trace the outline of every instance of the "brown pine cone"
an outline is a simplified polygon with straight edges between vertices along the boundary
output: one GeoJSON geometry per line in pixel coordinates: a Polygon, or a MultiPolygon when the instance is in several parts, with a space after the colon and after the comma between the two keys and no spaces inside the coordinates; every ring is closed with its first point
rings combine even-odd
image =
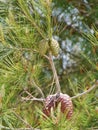
{"type": "Polygon", "coordinates": [[[45,101],[45,105],[43,111],[43,112],[46,116],[50,116],[52,106],[54,108],[56,108],[59,103],[61,103],[61,112],[65,114],[67,119],[70,119],[72,117],[73,111],[73,105],[70,97],[66,94],[64,94],[60,93],[60,95],[57,99],[56,96],[56,94],[47,96],[46,100],[45,101]]]}

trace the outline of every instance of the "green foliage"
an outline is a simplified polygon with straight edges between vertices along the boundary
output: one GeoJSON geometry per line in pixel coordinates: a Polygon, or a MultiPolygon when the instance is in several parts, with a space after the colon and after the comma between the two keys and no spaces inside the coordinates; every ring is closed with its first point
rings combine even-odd
{"type": "Polygon", "coordinates": [[[73,99],[74,108],[74,112],[73,116],[71,120],[67,120],[65,115],[60,112],[60,104],[54,112],[51,108],[51,116],[47,117],[42,113],[43,103],[22,100],[24,96],[25,97],[31,99],[31,97],[42,98],[41,96],[48,95],[55,92],[55,83],[54,79],[49,63],[47,59],[49,47],[49,43],[51,39],[57,36],[61,38],[58,39],[58,44],[53,44],[52,51],[58,53],[58,45],[61,49],[60,55],[56,58],[54,57],[55,64],[58,74],[61,86],[62,93],[67,93],[72,96],[87,90],[93,85],[98,78],[98,29],[94,26],[92,29],[88,28],[85,31],[83,23],[81,24],[82,21],[89,25],[92,23],[98,24],[93,20],[97,18],[98,13],[97,8],[93,8],[95,1],[90,1],[92,6],[81,1],[79,5],[77,1],[62,0],[61,2],[58,0],[54,1],[34,0],[16,0],[12,1],[10,0],[7,2],[0,2],[0,67],[0,128],[5,129],[18,129],[22,128],[24,129],[29,128],[31,129],[36,128],[44,130],[80,130],[97,129],[98,123],[98,98],[97,89],[88,94],[84,96],[77,99],[73,99]],[[72,60],[72,65],[67,61],[68,68],[63,68],[63,54],[64,56],[68,55],[71,62],[72,60]],[[61,10],[64,14],[64,10],[69,19],[71,19],[71,24],[65,23],[66,17],[60,14],[56,16],[53,13],[54,10],[55,14],[61,10]],[[84,40],[80,34],[80,32],[88,32],[84,34],[86,40],[84,40]],[[65,44],[66,42],[65,49],[62,45],[62,40],[63,43],[66,38],[65,44]],[[94,14],[93,10],[96,12],[94,16],[90,17],[94,14]],[[55,45],[57,45],[57,50],[55,50],[55,45]],[[79,26],[77,27],[77,22],[78,20],[79,26]],[[76,18],[76,22],[72,20],[76,18]],[[76,11],[76,14],[72,13],[76,11]],[[26,92],[29,92],[30,95],[26,92]],[[55,8],[57,12],[55,12],[55,8]],[[89,9],[92,8],[92,10],[89,9]]]}
{"type": "Polygon", "coordinates": [[[42,113],[39,109],[37,109],[40,115],[40,119],[41,125],[40,123],[40,128],[44,130],[51,130],[49,129],[56,130],[70,130],[70,129],[74,130],[78,130],[78,126],[77,128],[76,123],[74,120],[76,120],[76,118],[74,115],[73,118],[70,120],[66,119],[66,115],[62,113],[61,114],[60,108],[61,110],[61,105],[60,102],[57,108],[56,107],[55,113],[52,107],[50,117],[48,117],[42,113]]]}

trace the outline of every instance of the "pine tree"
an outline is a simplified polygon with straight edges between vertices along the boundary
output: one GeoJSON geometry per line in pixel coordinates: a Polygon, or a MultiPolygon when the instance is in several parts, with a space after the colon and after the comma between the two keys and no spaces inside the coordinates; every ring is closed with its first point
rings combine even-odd
{"type": "MultiPolygon", "coordinates": [[[[1,22],[0,29],[0,111],[0,128],[5,129],[11,129],[13,130],[18,129],[22,129],[39,130],[41,129],[46,130],[80,130],[93,127],[96,127],[98,123],[96,114],[97,110],[97,99],[95,91],[91,94],[87,94],[92,90],[97,87],[97,82],[95,82],[97,79],[97,41],[98,43],[97,34],[98,30],[95,28],[93,28],[94,33],[92,34],[89,30],[88,34],[84,34],[86,38],[90,41],[88,43],[86,40],[82,47],[87,48],[84,50],[75,52],[68,52],[71,56],[76,58],[75,60],[77,64],[66,71],[60,74],[60,69],[58,64],[61,51],[63,49],[60,43],[53,37],[56,33],[60,35],[60,31],[63,32],[64,25],[63,21],[62,24],[52,15],[52,11],[54,7],[52,0],[27,0],[15,0],[9,4],[6,12],[2,13],[2,15],[4,22],[1,22]],[[67,98],[61,98],[61,92],[66,93],[73,97],[67,100],[72,100],[74,105],[74,114],[70,120],[66,119],[66,112],[61,112],[62,107],[68,107],[69,103],[66,105],[67,98]],[[42,110],[47,107],[49,107],[49,118],[42,110]],[[47,106],[45,106],[44,102],[49,102],[47,106]],[[52,95],[53,100],[50,99],[50,95],[52,95]],[[49,100],[46,99],[49,97],[49,100]],[[53,24],[57,24],[56,26],[53,24]],[[62,76],[60,75],[65,74],[62,76]]],[[[63,36],[66,34],[62,34],[62,38],[63,36]]],[[[1,7],[5,7],[5,5],[1,7]]]]}

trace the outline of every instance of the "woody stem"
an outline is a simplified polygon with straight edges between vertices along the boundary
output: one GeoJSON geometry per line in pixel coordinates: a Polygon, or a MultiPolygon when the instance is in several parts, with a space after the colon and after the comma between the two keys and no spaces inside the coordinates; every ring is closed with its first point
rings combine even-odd
{"type": "Polygon", "coordinates": [[[98,87],[98,81],[96,81],[96,83],[90,88],[82,93],[78,94],[75,96],[71,97],[71,99],[73,99],[83,96],[87,94],[97,87],[98,87]]]}
{"type": "Polygon", "coordinates": [[[52,70],[53,72],[56,85],[57,94],[61,94],[59,93],[61,92],[60,85],[57,73],[53,60],[51,52],[49,54],[49,61],[51,65],[52,70]]]}

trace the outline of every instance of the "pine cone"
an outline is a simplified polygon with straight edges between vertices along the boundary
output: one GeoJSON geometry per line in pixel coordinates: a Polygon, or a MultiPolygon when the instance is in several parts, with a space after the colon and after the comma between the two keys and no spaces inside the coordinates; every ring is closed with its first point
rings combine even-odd
{"type": "Polygon", "coordinates": [[[47,54],[46,53],[48,50],[49,49],[48,40],[44,40],[44,39],[40,41],[38,46],[38,50],[41,55],[47,54]]]}
{"type": "Polygon", "coordinates": [[[59,52],[60,49],[59,44],[56,40],[52,38],[51,42],[50,43],[50,49],[52,53],[54,56],[58,56],[59,52]]]}
{"type": "Polygon", "coordinates": [[[46,98],[45,102],[45,106],[44,107],[43,112],[46,116],[50,116],[52,106],[54,108],[56,108],[59,103],[61,103],[61,112],[64,113],[65,113],[67,119],[70,119],[72,117],[73,111],[73,105],[70,97],[66,94],[64,94],[60,93],[60,95],[56,100],[56,94],[52,95],[50,95],[46,98]]]}

